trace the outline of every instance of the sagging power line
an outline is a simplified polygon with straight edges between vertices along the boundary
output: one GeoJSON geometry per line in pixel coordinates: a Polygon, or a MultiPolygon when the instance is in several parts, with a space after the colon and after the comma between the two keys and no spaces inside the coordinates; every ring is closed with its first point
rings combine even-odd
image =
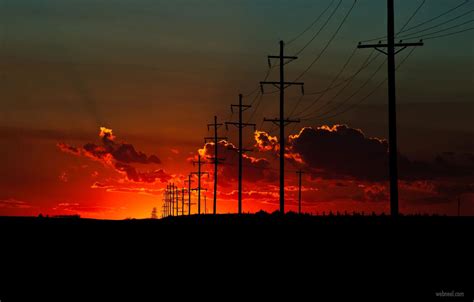
{"type": "Polygon", "coordinates": [[[284,176],[285,154],[285,128],[289,123],[299,122],[299,120],[293,120],[285,117],[285,89],[291,86],[296,85],[301,86],[303,95],[304,93],[304,83],[300,82],[286,82],[284,68],[286,60],[296,60],[297,56],[285,56],[284,51],[284,42],[280,40],[280,54],[277,56],[268,56],[268,60],[275,59],[279,59],[280,77],[279,82],[264,81],[260,82],[263,94],[263,85],[271,85],[276,87],[280,90],[279,114],[279,118],[269,119],[265,118],[264,121],[273,122],[279,127],[280,131],[279,143],[280,151],[279,149],[280,159],[280,213],[284,215],[284,182],[285,184],[284,176]]]}
{"type": "Polygon", "coordinates": [[[244,95],[240,94],[239,97],[239,105],[231,104],[231,112],[237,107],[239,114],[239,118],[238,122],[225,122],[226,128],[228,125],[232,125],[238,128],[239,132],[238,137],[239,135],[239,139],[238,153],[239,157],[238,180],[238,214],[242,214],[242,189],[243,173],[242,169],[243,161],[243,152],[253,151],[250,149],[245,149],[243,146],[243,129],[250,126],[256,129],[256,125],[252,123],[243,123],[243,112],[251,108],[251,105],[244,105],[242,101],[244,95]]]}
{"type": "Polygon", "coordinates": [[[208,140],[214,141],[214,157],[208,157],[207,159],[212,161],[214,168],[214,184],[213,207],[213,213],[215,216],[217,209],[217,188],[218,170],[218,166],[221,162],[225,160],[224,158],[218,158],[218,145],[220,140],[227,140],[227,137],[218,137],[218,130],[223,124],[217,122],[217,116],[214,116],[214,123],[207,124],[208,130],[213,129],[214,133],[213,137],[205,137],[204,140],[206,144],[208,140]]]}

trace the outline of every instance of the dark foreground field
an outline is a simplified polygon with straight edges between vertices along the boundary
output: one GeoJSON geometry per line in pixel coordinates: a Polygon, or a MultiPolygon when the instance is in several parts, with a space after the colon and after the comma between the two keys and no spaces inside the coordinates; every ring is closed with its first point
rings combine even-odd
{"type": "Polygon", "coordinates": [[[271,300],[288,301],[473,301],[473,257],[474,219],[470,217],[402,216],[396,219],[386,216],[312,216],[289,214],[283,216],[260,213],[253,215],[211,215],[172,217],[159,220],[124,220],[120,221],[68,218],[0,217],[2,268],[1,266],[0,301],[48,301],[56,298],[58,288],[67,292],[66,296],[59,296],[61,301],[84,300],[111,300],[109,294],[133,293],[132,301],[155,301],[162,291],[179,301],[267,301],[271,300]],[[32,293],[36,299],[24,299],[32,293]]]}

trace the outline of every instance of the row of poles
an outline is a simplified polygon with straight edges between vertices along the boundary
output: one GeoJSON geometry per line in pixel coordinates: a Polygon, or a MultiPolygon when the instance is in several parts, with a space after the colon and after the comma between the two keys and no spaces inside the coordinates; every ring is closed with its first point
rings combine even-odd
{"type": "MultiPolygon", "coordinates": [[[[398,216],[398,180],[396,114],[395,73],[395,55],[407,47],[422,46],[423,42],[415,43],[395,43],[394,16],[394,0],[387,0],[387,43],[369,44],[363,45],[359,43],[358,48],[373,48],[388,56],[388,109],[389,131],[389,164],[390,186],[390,207],[392,216],[398,216]]],[[[285,213],[285,128],[288,124],[301,122],[300,120],[287,118],[285,114],[285,89],[295,85],[300,87],[304,95],[304,82],[285,81],[285,65],[299,58],[295,56],[285,56],[285,42],[280,41],[279,55],[268,55],[268,62],[271,69],[272,61],[277,60],[279,69],[279,81],[264,81],[260,82],[261,91],[264,95],[264,86],[270,85],[278,88],[280,94],[279,101],[279,117],[273,118],[264,118],[264,122],[271,122],[279,127],[279,158],[280,162],[279,189],[279,209],[281,214],[285,213]]],[[[201,215],[201,189],[201,176],[209,172],[201,172],[201,166],[208,162],[203,160],[198,153],[198,160],[192,163],[198,167],[198,172],[193,172],[189,175],[187,191],[183,188],[180,193],[175,190],[174,184],[167,188],[164,209],[164,216],[179,215],[178,201],[174,206],[174,200],[178,200],[179,193],[182,199],[181,214],[184,215],[184,193],[188,192],[188,215],[191,215],[191,190],[197,191],[198,205],[197,213],[201,215]],[[191,175],[196,175],[198,183],[196,188],[191,189],[191,175]]],[[[238,109],[239,118],[237,122],[225,122],[226,126],[232,125],[237,127],[239,131],[239,148],[238,203],[238,213],[242,214],[242,168],[243,154],[249,150],[243,148],[243,129],[247,127],[255,127],[255,124],[243,123],[243,112],[252,106],[243,104],[243,96],[239,94],[239,104],[231,104],[231,110],[238,109]]],[[[228,138],[218,136],[218,129],[225,124],[217,122],[217,116],[214,116],[214,123],[208,124],[208,130],[213,129],[214,136],[205,138],[205,142],[214,141],[214,156],[206,159],[214,163],[214,185],[213,214],[217,213],[217,186],[218,166],[224,159],[218,157],[218,141],[228,138]]],[[[298,212],[301,213],[301,178],[303,173],[300,169],[298,173],[299,185],[299,198],[298,212]]]]}

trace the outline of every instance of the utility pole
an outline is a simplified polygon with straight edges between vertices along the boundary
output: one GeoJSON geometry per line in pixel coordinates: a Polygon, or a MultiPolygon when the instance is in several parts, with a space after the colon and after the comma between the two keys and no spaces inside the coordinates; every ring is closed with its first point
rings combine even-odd
{"type": "Polygon", "coordinates": [[[164,210],[163,217],[166,217],[168,214],[168,208],[167,210],[168,202],[168,185],[167,185],[165,190],[164,193],[164,210]]]}
{"type": "Polygon", "coordinates": [[[171,216],[174,216],[174,206],[175,196],[174,183],[172,183],[171,186],[171,201],[170,199],[171,207],[171,216]]]}
{"type": "Polygon", "coordinates": [[[168,202],[169,206],[168,207],[168,212],[169,210],[168,216],[172,216],[172,211],[173,213],[172,206],[172,195],[171,184],[169,184],[168,195],[168,202]]]}
{"type": "Polygon", "coordinates": [[[215,216],[216,212],[217,189],[218,164],[225,159],[222,159],[218,158],[218,141],[221,140],[225,140],[228,138],[226,137],[219,137],[218,134],[218,128],[219,128],[224,124],[220,123],[217,123],[217,116],[214,116],[214,123],[208,124],[207,126],[209,131],[212,126],[214,131],[214,136],[212,137],[204,137],[205,143],[209,140],[213,140],[214,142],[214,157],[209,157],[208,159],[213,161],[214,167],[214,188],[213,209],[213,213],[215,216]]]}
{"type": "Polygon", "coordinates": [[[408,47],[424,46],[422,41],[415,43],[401,43],[404,41],[395,44],[395,28],[394,5],[394,0],[387,0],[387,43],[369,44],[363,45],[359,43],[358,48],[373,48],[387,56],[388,68],[388,102],[389,136],[389,163],[390,185],[390,202],[391,216],[397,217],[399,213],[398,192],[398,175],[397,152],[397,132],[396,109],[396,93],[395,62],[395,55],[408,47]],[[386,51],[385,51],[380,48],[386,48],[386,51]],[[395,49],[400,46],[402,48],[395,49]]]}
{"type": "Polygon", "coordinates": [[[243,97],[242,94],[239,94],[239,105],[231,104],[231,112],[233,113],[234,107],[238,108],[239,114],[239,122],[225,122],[226,127],[228,130],[228,125],[232,125],[236,126],[239,130],[239,157],[238,180],[238,215],[242,214],[242,193],[243,167],[242,169],[243,163],[243,153],[252,150],[250,149],[243,149],[243,128],[251,126],[256,130],[256,125],[252,123],[243,123],[243,112],[251,108],[251,105],[243,105],[242,102],[243,97]]]}
{"type": "Polygon", "coordinates": [[[171,196],[172,192],[171,194],[171,185],[169,182],[168,187],[168,206],[169,204],[168,209],[168,216],[171,216],[172,211],[171,196]]]}
{"type": "Polygon", "coordinates": [[[304,173],[301,169],[295,173],[299,174],[298,175],[299,188],[298,195],[298,214],[300,214],[302,213],[301,209],[302,191],[302,174],[304,174],[304,173]]]}
{"type": "Polygon", "coordinates": [[[285,138],[285,126],[291,123],[298,122],[300,121],[298,120],[285,119],[284,104],[285,103],[284,94],[285,89],[293,85],[297,85],[302,87],[302,91],[304,94],[304,83],[300,82],[285,82],[284,66],[288,63],[298,58],[295,56],[284,56],[284,42],[280,41],[280,56],[268,56],[268,62],[271,67],[271,59],[279,59],[280,78],[279,82],[264,81],[260,82],[262,93],[264,93],[263,89],[263,85],[272,85],[278,88],[280,92],[280,107],[279,118],[271,119],[264,118],[264,121],[268,122],[272,122],[278,126],[280,131],[280,200],[280,213],[284,215],[284,170],[285,138]]]}
{"type": "Polygon", "coordinates": [[[168,183],[167,188],[167,201],[168,207],[167,212],[167,216],[171,216],[171,185],[172,184],[168,183]]]}
{"type": "Polygon", "coordinates": [[[176,209],[176,216],[179,216],[179,189],[176,185],[174,188],[175,192],[175,197],[176,207],[175,211],[176,209]]]}
{"type": "Polygon", "coordinates": [[[167,192],[165,189],[162,201],[163,203],[161,209],[162,210],[161,213],[161,218],[167,217],[166,216],[166,209],[167,201],[166,196],[167,192]]]}
{"type": "Polygon", "coordinates": [[[191,215],[191,184],[193,180],[191,179],[192,175],[193,174],[189,174],[188,176],[188,180],[185,180],[185,183],[188,183],[188,215],[191,215]]]}
{"type": "Polygon", "coordinates": [[[197,164],[198,166],[198,171],[196,172],[191,172],[192,175],[197,175],[198,179],[198,184],[197,188],[191,189],[198,191],[198,215],[202,214],[201,213],[201,190],[207,190],[201,188],[201,177],[204,173],[205,174],[209,175],[208,172],[201,172],[201,165],[205,164],[205,163],[201,161],[201,157],[199,153],[198,155],[198,161],[193,161],[193,165],[197,164]]]}
{"type": "Polygon", "coordinates": [[[181,210],[181,215],[184,216],[184,201],[185,189],[183,186],[181,193],[182,191],[181,195],[182,197],[181,210]]]}

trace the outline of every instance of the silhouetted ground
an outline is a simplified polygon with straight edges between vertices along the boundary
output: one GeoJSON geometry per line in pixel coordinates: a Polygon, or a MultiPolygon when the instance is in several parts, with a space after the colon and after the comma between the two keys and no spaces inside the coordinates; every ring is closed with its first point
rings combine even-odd
{"type": "Polygon", "coordinates": [[[136,219],[114,220],[101,220],[97,219],[81,218],[77,216],[65,217],[22,217],[0,216],[0,225],[9,226],[69,226],[148,226],[152,227],[157,226],[187,226],[191,225],[200,226],[216,225],[226,227],[249,226],[306,226],[310,227],[343,226],[358,227],[356,226],[404,227],[409,226],[425,228],[436,227],[474,227],[474,217],[428,216],[430,215],[402,215],[396,218],[385,215],[338,215],[334,214],[322,216],[316,216],[305,214],[299,215],[291,212],[282,216],[277,213],[271,213],[260,212],[255,214],[227,214],[211,215],[213,214],[199,215],[171,216],[160,219],[136,219]]]}
{"type": "Polygon", "coordinates": [[[250,215],[199,215],[172,217],[156,220],[103,220],[70,218],[0,217],[1,245],[0,252],[2,263],[0,276],[8,278],[0,284],[0,300],[5,301],[50,301],[57,288],[67,291],[69,296],[60,296],[60,301],[71,301],[71,292],[82,301],[98,299],[109,302],[109,293],[127,289],[133,291],[132,301],[152,301],[164,291],[175,300],[215,301],[370,301],[473,301],[472,272],[474,221],[472,217],[420,216],[403,216],[393,219],[388,216],[316,216],[288,214],[284,216],[262,213],[250,215]],[[436,297],[436,292],[463,292],[465,298],[436,297]],[[24,299],[24,295],[32,294],[34,299],[24,299]],[[8,295],[2,295],[5,289],[9,290],[8,295]],[[109,288],[103,284],[113,283],[109,288]]]}

